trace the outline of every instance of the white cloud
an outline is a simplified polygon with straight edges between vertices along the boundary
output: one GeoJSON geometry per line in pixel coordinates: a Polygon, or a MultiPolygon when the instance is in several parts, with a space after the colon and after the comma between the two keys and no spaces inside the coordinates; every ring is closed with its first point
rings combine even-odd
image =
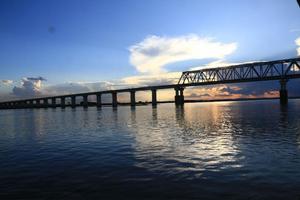
{"type": "Polygon", "coordinates": [[[40,96],[42,95],[43,84],[41,83],[44,81],[46,81],[46,79],[42,77],[24,77],[26,78],[22,78],[20,86],[14,86],[12,90],[12,95],[16,96],[14,97],[26,98],[40,96]]]}
{"type": "Polygon", "coordinates": [[[122,79],[122,82],[124,85],[136,87],[139,86],[160,85],[165,84],[176,84],[178,81],[181,75],[181,72],[172,72],[168,73],[162,73],[155,75],[142,75],[126,77],[122,79]]]}
{"type": "Polygon", "coordinates": [[[300,46],[300,37],[295,40],[295,41],[298,46],[300,46]]]}
{"type": "Polygon", "coordinates": [[[22,97],[28,97],[37,96],[41,95],[42,81],[43,81],[47,80],[42,77],[26,77],[28,78],[23,78],[21,82],[21,86],[19,87],[15,86],[13,89],[13,93],[15,96],[22,97]]]}
{"type": "Polygon", "coordinates": [[[199,70],[204,68],[208,68],[225,67],[235,65],[245,64],[249,63],[260,62],[264,62],[262,61],[256,61],[240,62],[227,62],[223,60],[218,60],[207,64],[208,65],[203,65],[190,68],[190,70],[199,70]]]}
{"type": "Polygon", "coordinates": [[[296,39],[295,42],[298,47],[297,50],[297,55],[300,56],[300,37],[296,39]]]}
{"type": "Polygon", "coordinates": [[[97,91],[113,89],[113,84],[109,82],[68,82],[70,83],[66,83],[54,85],[46,87],[42,90],[42,93],[45,95],[54,95],[69,94],[87,92],[97,91]]]}
{"type": "Polygon", "coordinates": [[[5,85],[10,85],[14,82],[11,80],[1,80],[1,83],[5,85]]]}
{"type": "Polygon", "coordinates": [[[228,55],[232,54],[236,49],[238,44],[234,43],[226,43],[217,42],[210,38],[203,38],[198,36],[194,34],[182,36],[176,37],[162,37],[153,35],[147,37],[142,41],[134,45],[129,48],[131,54],[130,59],[131,64],[134,65],[139,72],[146,73],[156,74],[165,71],[163,68],[167,64],[195,59],[205,59],[212,58],[221,59],[228,55]]]}

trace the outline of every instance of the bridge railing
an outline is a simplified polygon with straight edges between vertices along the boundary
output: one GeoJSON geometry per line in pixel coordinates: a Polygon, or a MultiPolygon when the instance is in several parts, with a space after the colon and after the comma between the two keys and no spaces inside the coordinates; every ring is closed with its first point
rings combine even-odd
{"type": "Polygon", "coordinates": [[[296,58],[292,59],[281,60],[268,62],[260,62],[248,63],[223,67],[212,68],[192,71],[187,71],[183,72],[177,84],[185,84],[189,85],[205,83],[221,83],[250,81],[271,80],[283,79],[296,78],[300,78],[300,58],[296,58]]]}

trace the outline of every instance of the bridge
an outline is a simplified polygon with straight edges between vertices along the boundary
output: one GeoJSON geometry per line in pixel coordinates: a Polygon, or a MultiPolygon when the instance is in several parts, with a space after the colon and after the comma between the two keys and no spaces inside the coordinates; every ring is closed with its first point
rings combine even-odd
{"type": "Polygon", "coordinates": [[[102,94],[111,94],[112,100],[111,106],[116,107],[118,106],[117,93],[130,93],[130,105],[135,107],[136,103],[135,93],[139,91],[151,91],[152,95],[151,105],[156,106],[157,104],[157,90],[170,89],[175,89],[175,96],[174,100],[175,104],[179,106],[184,104],[184,89],[188,87],[204,86],[208,85],[237,83],[279,80],[281,86],[279,91],[281,104],[287,104],[288,100],[288,93],[286,85],[289,79],[300,78],[300,58],[294,58],[292,59],[288,59],[265,62],[255,62],[223,67],[209,68],[205,68],[200,70],[188,71],[183,72],[177,84],[163,85],[141,87],[111,90],[64,95],[47,97],[43,97],[10,101],[0,102],[0,109],[36,108],[54,108],[58,107],[65,108],[66,106],[75,107],[80,106],[87,107],[91,106],[88,101],[89,96],[96,96],[96,106],[100,107],[104,105],[102,102],[102,94]],[[82,97],[83,101],[79,104],[76,103],[76,98],[82,97]],[[68,97],[71,103],[70,105],[65,104],[68,97]],[[59,103],[56,102],[60,99],[59,103]]]}

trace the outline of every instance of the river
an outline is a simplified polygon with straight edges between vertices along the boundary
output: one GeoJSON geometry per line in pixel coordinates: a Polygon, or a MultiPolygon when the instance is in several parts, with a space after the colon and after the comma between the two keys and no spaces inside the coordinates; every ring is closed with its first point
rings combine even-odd
{"type": "Polygon", "coordinates": [[[300,199],[300,100],[290,100],[287,107],[280,106],[278,100],[263,100],[261,101],[194,103],[189,103],[177,108],[172,104],[161,104],[154,108],[150,105],[133,108],[121,105],[116,109],[105,107],[98,109],[94,107],[88,108],[2,110],[0,112],[0,199],[201,199],[300,199]]]}

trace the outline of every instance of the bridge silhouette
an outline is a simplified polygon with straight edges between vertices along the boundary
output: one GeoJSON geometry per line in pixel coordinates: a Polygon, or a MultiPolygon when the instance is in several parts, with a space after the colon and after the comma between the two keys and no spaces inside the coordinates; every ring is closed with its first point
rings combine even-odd
{"type": "Polygon", "coordinates": [[[294,58],[292,59],[288,59],[265,62],[257,62],[234,65],[224,67],[206,68],[200,70],[188,71],[183,72],[177,84],[163,85],[141,87],[111,90],[64,95],[17,100],[12,101],[0,102],[0,109],[36,108],[60,107],[64,108],[67,106],[75,107],[79,106],[88,107],[92,105],[88,101],[88,97],[93,95],[96,96],[96,106],[100,107],[104,105],[102,102],[102,94],[111,94],[112,100],[111,106],[116,107],[118,106],[117,93],[130,93],[130,105],[133,106],[137,105],[135,94],[138,91],[151,91],[152,95],[151,105],[156,106],[157,104],[157,90],[170,89],[175,89],[175,94],[174,101],[176,105],[180,106],[184,104],[184,89],[188,87],[202,86],[218,84],[224,84],[265,81],[279,80],[281,88],[279,89],[280,103],[284,105],[288,103],[288,92],[286,86],[289,79],[300,78],[300,58],[294,58]],[[76,102],[76,97],[82,97],[83,99],[82,103],[78,104],[76,102]],[[70,98],[71,104],[67,105],[65,99],[70,98]],[[57,103],[57,99],[61,99],[59,103],[57,103]]]}

